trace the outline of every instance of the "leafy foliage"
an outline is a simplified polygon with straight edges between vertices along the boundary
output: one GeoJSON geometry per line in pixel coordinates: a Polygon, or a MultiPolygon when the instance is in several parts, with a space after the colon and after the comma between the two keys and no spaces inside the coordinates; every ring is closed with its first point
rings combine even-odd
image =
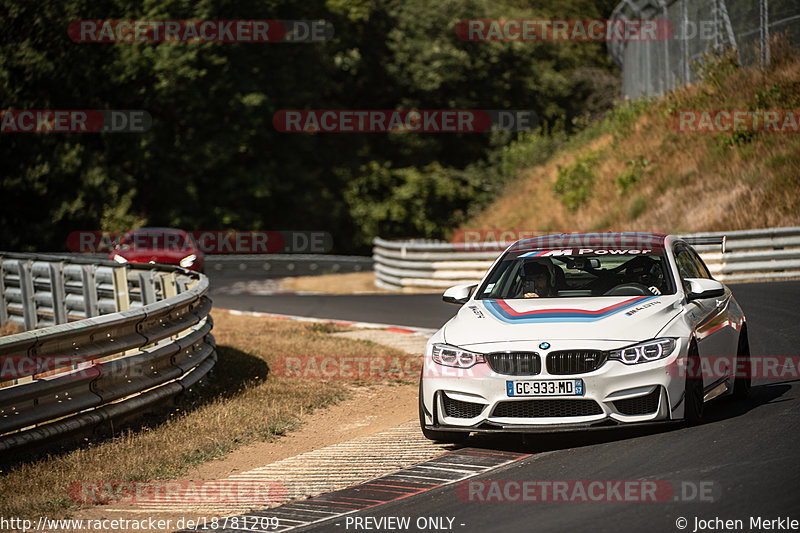
{"type": "Polygon", "coordinates": [[[282,109],[527,109],[535,111],[547,128],[561,122],[570,131],[580,117],[605,111],[618,91],[617,76],[602,43],[463,42],[457,37],[454,25],[463,18],[522,17],[601,18],[610,14],[615,1],[562,0],[557,3],[477,0],[430,2],[423,0],[203,0],[195,3],[188,0],[12,0],[5,2],[0,47],[0,99],[6,109],[146,109],[153,118],[152,128],[144,134],[3,134],[0,153],[3,163],[0,200],[0,250],[64,250],[67,233],[80,229],[119,229],[147,224],[199,229],[326,229],[333,234],[337,252],[366,252],[372,237],[410,235],[442,236],[471,209],[485,204],[518,167],[535,161],[556,142],[540,137],[528,146],[509,134],[281,134],[272,127],[272,115],[282,109]],[[140,43],[93,44],[71,42],[65,29],[72,20],[93,19],[327,19],[336,29],[333,40],[314,44],[140,43]]]}
{"type": "Polygon", "coordinates": [[[618,194],[624,193],[641,181],[651,163],[645,158],[640,156],[636,158],[628,160],[626,163],[627,169],[617,177],[618,194]]]}
{"type": "Polygon", "coordinates": [[[556,196],[560,198],[562,202],[569,211],[574,212],[590,198],[595,176],[595,166],[599,158],[595,151],[580,157],[570,165],[558,168],[557,179],[553,186],[553,190],[556,196]]]}

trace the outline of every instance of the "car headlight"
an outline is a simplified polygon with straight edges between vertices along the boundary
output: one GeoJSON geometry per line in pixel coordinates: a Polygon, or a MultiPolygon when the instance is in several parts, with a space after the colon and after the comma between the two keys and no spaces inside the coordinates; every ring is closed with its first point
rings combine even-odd
{"type": "Polygon", "coordinates": [[[191,267],[194,263],[196,261],[197,257],[194,253],[180,260],[179,265],[182,267],[187,268],[191,267]]]}
{"type": "Polygon", "coordinates": [[[466,350],[453,346],[445,344],[434,344],[432,348],[432,357],[433,361],[441,365],[445,366],[461,368],[469,368],[479,363],[485,363],[485,359],[484,355],[466,350]]]}
{"type": "Polygon", "coordinates": [[[128,261],[127,259],[122,256],[118,254],[115,254],[113,258],[114,260],[115,261],[119,263],[127,263],[128,261]]]}
{"type": "Polygon", "coordinates": [[[609,351],[608,356],[608,360],[618,360],[626,364],[633,364],[650,362],[667,357],[673,352],[677,344],[675,339],[671,338],[662,338],[647,341],[623,348],[609,351]]]}

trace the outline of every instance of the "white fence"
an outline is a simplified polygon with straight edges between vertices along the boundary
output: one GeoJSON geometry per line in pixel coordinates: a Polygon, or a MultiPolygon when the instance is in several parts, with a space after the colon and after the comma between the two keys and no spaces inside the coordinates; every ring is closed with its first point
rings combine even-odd
{"type": "Polygon", "coordinates": [[[708,52],[720,53],[725,49],[735,50],[740,64],[759,65],[763,70],[770,62],[770,35],[787,33],[791,44],[796,48],[800,43],[800,2],[792,0],[622,0],[609,17],[614,20],[640,20],[655,19],[665,31],[665,38],[633,40],[609,40],[608,47],[611,57],[622,70],[623,93],[630,98],[662,94],[679,86],[697,81],[699,77],[696,66],[702,63],[703,55],[708,52]]]}
{"type": "MultiPolygon", "coordinates": [[[[373,242],[373,258],[377,287],[391,289],[441,289],[461,283],[473,283],[479,280],[497,257],[510,243],[501,243],[484,251],[463,251],[464,246],[442,241],[420,240],[392,241],[376,238],[373,242]]],[[[728,236],[724,254],[717,246],[695,246],[715,278],[724,281],[773,280],[800,278],[800,227],[766,229],[690,234],[685,237],[705,237],[728,236]]]]}

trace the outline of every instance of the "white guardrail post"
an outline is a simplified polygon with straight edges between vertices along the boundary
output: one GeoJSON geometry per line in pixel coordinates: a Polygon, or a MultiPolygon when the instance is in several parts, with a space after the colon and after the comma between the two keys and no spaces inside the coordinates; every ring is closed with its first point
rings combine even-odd
{"type": "Polygon", "coordinates": [[[31,444],[61,438],[68,434],[90,432],[111,420],[141,413],[192,387],[210,371],[217,359],[211,319],[207,277],[184,269],[153,265],[120,265],[115,262],[67,257],[0,252],[0,326],[14,322],[28,331],[0,337],[0,453],[31,444]]]}
{"type": "MultiPolygon", "coordinates": [[[[389,241],[378,237],[373,240],[373,255],[376,286],[392,290],[415,289],[443,289],[456,284],[477,282],[500,254],[511,242],[493,243],[467,246],[442,241],[420,240],[389,241]],[[482,251],[468,250],[478,248],[482,251]]],[[[764,229],[701,233],[682,235],[686,237],[714,237],[727,236],[726,250],[723,254],[719,246],[694,246],[715,278],[722,281],[737,281],[774,280],[800,278],[800,227],[786,227],[764,229]]]]}

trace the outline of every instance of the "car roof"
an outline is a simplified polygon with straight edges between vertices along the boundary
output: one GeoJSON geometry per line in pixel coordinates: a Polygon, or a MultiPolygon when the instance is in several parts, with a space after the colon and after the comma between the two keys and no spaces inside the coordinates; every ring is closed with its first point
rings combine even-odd
{"type": "Polygon", "coordinates": [[[613,248],[632,248],[658,250],[662,250],[667,246],[668,235],[663,233],[645,232],[607,232],[603,233],[566,233],[543,235],[519,240],[510,247],[508,251],[539,250],[545,249],[592,248],[604,249],[613,248]]]}

